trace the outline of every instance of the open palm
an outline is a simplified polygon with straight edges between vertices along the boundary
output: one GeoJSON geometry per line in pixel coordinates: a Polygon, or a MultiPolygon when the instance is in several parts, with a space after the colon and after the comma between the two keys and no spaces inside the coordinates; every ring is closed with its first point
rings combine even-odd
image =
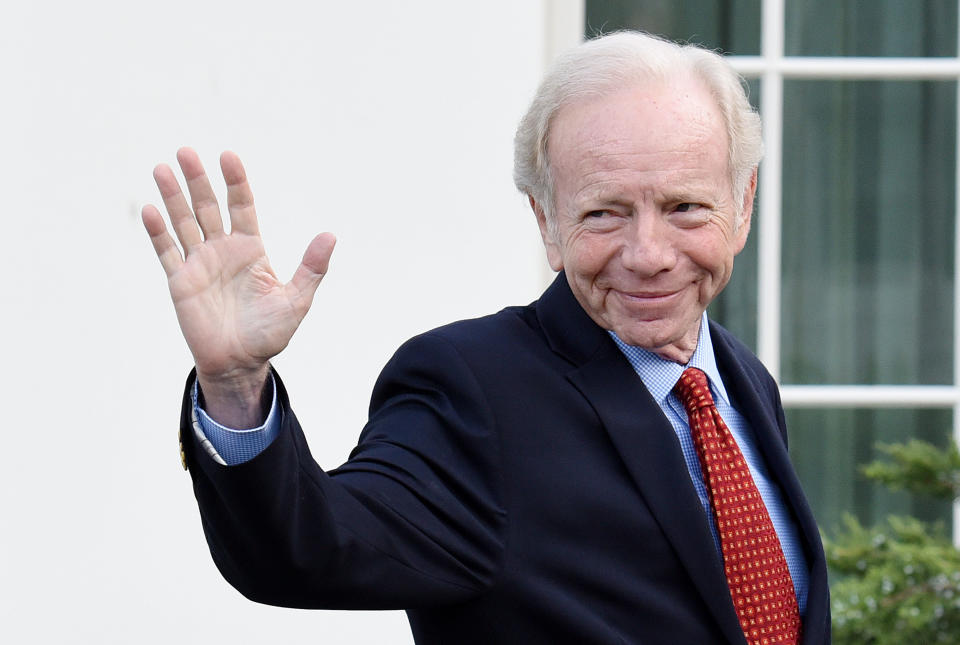
{"type": "Polygon", "coordinates": [[[159,164],[153,173],[180,247],[169,234],[160,211],[151,204],[143,208],[143,221],[168,279],[169,288],[181,329],[194,358],[202,386],[249,386],[255,389],[266,377],[268,360],[283,350],[308,311],[316,289],[327,270],[335,239],[331,234],[320,234],[311,242],[290,283],[279,282],[269,263],[258,228],[252,194],[241,162],[235,154],[226,151],[221,157],[221,169],[226,183],[231,229],[227,234],[213,190],[196,153],[184,147],[177,154],[191,200],[189,205],[170,167],[159,164]]]}

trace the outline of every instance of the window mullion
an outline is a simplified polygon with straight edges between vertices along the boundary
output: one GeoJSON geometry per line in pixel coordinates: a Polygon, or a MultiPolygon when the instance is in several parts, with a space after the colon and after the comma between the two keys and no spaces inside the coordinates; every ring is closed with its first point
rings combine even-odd
{"type": "Polygon", "coordinates": [[[758,237],[758,258],[757,347],[759,356],[775,379],[780,380],[780,301],[781,261],[782,127],[783,115],[782,111],[783,79],[779,69],[784,50],[784,0],[763,0],[762,14],[761,54],[764,63],[761,88],[761,109],[763,113],[765,155],[761,170],[762,189],[759,194],[759,221],[757,225],[758,237]]]}
{"type": "MultiPolygon", "coordinates": [[[[956,140],[954,156],[955,176],[954,188],[955,192],[954,227],[955,238],[954,253],[954,295],[953,299],[954,311],[953,357],[954,375],[954,386],[960,389],[960,329],[960,222],[957,217],[960,212],[960,81],[957,85],[956,116],[956,140]]],[[[960,499],[956,499],[953,506],[953,539],[954,545],[960,548],[960,499]]],[[[960,447],[960,396],[954,401],[953,414],[953,440],[960,447]]],[[[957,55],[960,60],[960,21],[958,21],[957,55]]],[[[960,15],[960,0],[958,0],[958,15],[960,15]]]]}

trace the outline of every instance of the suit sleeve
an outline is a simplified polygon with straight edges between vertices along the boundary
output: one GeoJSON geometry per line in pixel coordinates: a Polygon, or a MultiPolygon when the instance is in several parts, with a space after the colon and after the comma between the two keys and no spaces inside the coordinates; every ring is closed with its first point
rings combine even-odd
{"type": "Polygon", "coordinates": [[[181,421],[181,431],[206,538],[214,560],[224,577],[245,596],[259,602],[293,607],[373,609],[424,607],[466,601],[491,585],[501,559],[505,519],[500,492],[500,451],[494,421],[475,375],[453,345],[435,334],[418,337],[401,347],[380,376],[373,392],[369,421],[347,463],[327,474],[313,460],[280,378],[275,379],[282,424],[276,440],[253,460],[231,467],[219,465],[205,454],[193,434],[188,381],[181,421]]]}

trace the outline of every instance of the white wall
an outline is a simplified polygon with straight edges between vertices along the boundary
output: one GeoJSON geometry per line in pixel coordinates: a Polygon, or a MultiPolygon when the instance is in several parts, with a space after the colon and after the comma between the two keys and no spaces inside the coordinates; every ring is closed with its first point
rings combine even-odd
{"type": "Polygon", "coordinates": [[[277,361],[315,454],[328,469],[344,460],[365,418],[368,393],[381,366],[404,339],[429,327],[535,299],[547,276],[535,224],[511,182],[512,132],[539,78],[546,49],[546,3],[537,0],[310,2],[58,1],[9,3],[0,16],[0,176],[3,234],[4,427],[0,463],[0,641],[12,643],[411,643],[403,613],[298,612],[252,604],[223,582],[207,554],[187,475],[180,469],[176,438],[180,392],[191,361],[176,325],[162,272],[139,222],[139,206],[157,199],[150,169],[161,160],[172,164],[177,146],[193,145],[211,170],[223,148],[241,153],[256,194],[267,248],[280,275],[289,277],[312,234],[331,229],[340,239],[330,272],[301,331],[277,361]]]}

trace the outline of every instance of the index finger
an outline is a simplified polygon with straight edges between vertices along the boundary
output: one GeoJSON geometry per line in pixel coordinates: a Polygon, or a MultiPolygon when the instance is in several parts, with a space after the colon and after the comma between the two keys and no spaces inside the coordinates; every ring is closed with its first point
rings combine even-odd
{"type": "Polygon", "coordinates": [[[227,186],[227,202],[231,223],[231,232],[240,232],[252,235],[258,235],[259,231],[252,191],[247,180],[244,168],[238,156],[230,151],[225,151],[221,156],[220,160],[222,173],[227,186]]]}

